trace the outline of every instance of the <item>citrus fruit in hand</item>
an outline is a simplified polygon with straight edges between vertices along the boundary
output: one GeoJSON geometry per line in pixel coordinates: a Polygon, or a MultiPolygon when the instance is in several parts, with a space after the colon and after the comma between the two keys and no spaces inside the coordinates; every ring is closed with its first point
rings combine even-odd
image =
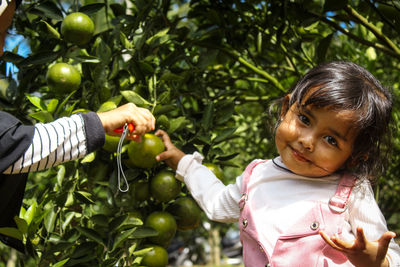
{"type": "Polygon", "coordinates": [[[63,20],[61,26],[61,32],[63,36],[66,41],[78,45],[82,45],[88,43],[92,37],[94,32],[94,24],[91,18],[85,14],[80,12],[75,12],[66,16],[63,20]]]}
{"type": "Polygon", "coordinates": [[[157,136],[150,133],[146,133],[142,138],[141,142],[131,141],[128,147],[128,151],[129,161],[132,165],[141,168],[152,168],[157,162],[155,157],[166,149],[161,139],[157,136]]]}
{"type": "Polygon", "coordinates": [[[176,198],[180,194],[181,188],[181,183],[175,177],[174,172],[164,170],[156,174],[150,181],[150,191],[152,196],[157,200],[161,202],[167,202],[176,198]]]}
{"type": "Polygon", "coordinates": [[[148,245],[145,247],[149,247],[153,248],[153,249],[145,254],[142,260],[141,265],[149,267],[164,267],[168,265],[168,253],[165,248],[155,245],[148,245]]]}
{"type": "Polygon", "coordinates": [[[145,220],[145,226],[152,228],[158,232],[158,236],[149,237],[149,240],[153,243],[166,247],[167,247],[170,242],[175,235],[177,228],[176,220],[170,213],[163,211],[153,211],[145,220]]]}
{"type": "Polygon", "coordinates": [[[202,211],[198,205],[192,197],[187,196],[185,197],[181,197],[176,200],[168,207],[168,211],[175,217],[177,224],[178,230],[190,230],[195,228],[199,226],[201,222],[201,215],[202,211]]]}
{"type": "Polygon", "coordinates": [[[215,176],[223,182],[224,182],[224,173],[221,168],[217,165],[213,163],[203,163],[203,165],[207,167],[213,172],[215,176]]]}
{"type": "Polygon", "coordinates": [[[56,63],[49,68],[47,72],[46,79],[48,85],[51,90],[55,93],[69,93],[79,88],[81,82],[81,78],[80,74],[76,68],[66,63],[56,63]]]}

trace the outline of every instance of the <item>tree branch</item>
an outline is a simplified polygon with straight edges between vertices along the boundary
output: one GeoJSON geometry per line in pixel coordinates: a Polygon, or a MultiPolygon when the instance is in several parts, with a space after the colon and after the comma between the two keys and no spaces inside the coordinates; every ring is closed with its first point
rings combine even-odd
{"type": "Polygon", "coordinates": [[[325,17],[320,17],[321,21],[322,21],[328,24],[339,31],[346,35],[352,39],[362,44],[373,47],[382,51],[398,59],[400,59],[400,53],[397,53],[394,51],[379,43],[370,42],[370,41],[361,38],[353,34],[347,29],[343,28],[334,22],[325,17]]]}
{"type": "Polygon", "coordinates": [[[367,19],[353,9],[351,6],[347,5],[344,9],[349,15],[359,22],[368,29],[380,40],[385,44],[392,50],[397,54],[400,54],[400,49],[385,35],[381,32],[381,30],[374,25],[370,23],[367,19]]]}

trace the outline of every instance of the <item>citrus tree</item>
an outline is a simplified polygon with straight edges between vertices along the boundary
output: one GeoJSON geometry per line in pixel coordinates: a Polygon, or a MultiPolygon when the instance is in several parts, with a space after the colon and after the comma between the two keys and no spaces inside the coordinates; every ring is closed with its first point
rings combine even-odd
{"type": "MultiPolygon", "coordinates": [[[[46,122],[78,112],[106,111],[127,102],[150,109],[157,119],[157,127],[167,131],[175,144],[187,153],[200,150],[208,165],[224,183],[232,182],[252,159],[276,157],[273,138],[275,120],[273,103],[306,71],[320,62],[339,59],[351,60],[365,66],[385,84],[391,86],[396,97],[399,91],[398,75],[400,7],[397,1],[316,0],[272,1],[141,0],[113,1],[38,1],[22,2],[14,19],[15,30],[29,40],[32,53],[26,57],[20,56],[16,49],[5,53],[1,59],[0,68],[4,73],[6,61],[19,67],[17,82],[9,77],[2,77],[1,108],[15,115],[25,123],[46,122]]],[[[199,221],[205,219],[184,185],[171,178],[171,170],[163,163],[149,162],[143,153],[147,150],[155,155],[164,149],[150,132],[146,139],[152,148],[126,141],[121,150],[122,166],[129,185],[129,192],[120,192],[125,187],[118,183],[117,151],[119,139],[106,135],[106,145],[83,159],[30,175],[17,231],[27,248],[28,254],[10,254],[9,248],[1,247],[0,262],[14,261],[34,266],[140,266],[165,266],[168,245],[173,237],[181,236],[188,243],[193,242],[195,236],[208,234],[199,221]]],[[[398,160],[400,144],[396,135],[393,141],[394,157],[389,171],[375,186],[376,196],[392,230],[400,231],[398,200],[398,160]]],[[[213,227],[224,233],[229,226],[214,223],[213,227]]],[[[399,126],[397,106],[394,112],[394,125],[399,126]]]]}

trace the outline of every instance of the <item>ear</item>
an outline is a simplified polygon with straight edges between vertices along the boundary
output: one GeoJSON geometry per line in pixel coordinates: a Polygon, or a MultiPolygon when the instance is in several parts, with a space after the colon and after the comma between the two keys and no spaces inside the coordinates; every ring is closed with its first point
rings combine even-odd
{"type": "Polygon", "coordinates": [[[285,95],[282,101],[280,116],[281,121],[286,114],[289,109],[289,103],[291,94],[286,94],[288,95],[285,95]]]}

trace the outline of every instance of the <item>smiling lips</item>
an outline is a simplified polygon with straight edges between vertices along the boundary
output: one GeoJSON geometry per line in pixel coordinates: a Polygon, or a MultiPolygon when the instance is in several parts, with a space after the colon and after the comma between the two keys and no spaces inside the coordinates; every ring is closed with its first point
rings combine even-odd
{"type": "Polygon", "coordinates": [[[292,148],[292,153],[295,159],[299,160],[297,161],[306,162],[311,162],[303,156],[303,154],[296,150],[297,149],[292,148]]]}

